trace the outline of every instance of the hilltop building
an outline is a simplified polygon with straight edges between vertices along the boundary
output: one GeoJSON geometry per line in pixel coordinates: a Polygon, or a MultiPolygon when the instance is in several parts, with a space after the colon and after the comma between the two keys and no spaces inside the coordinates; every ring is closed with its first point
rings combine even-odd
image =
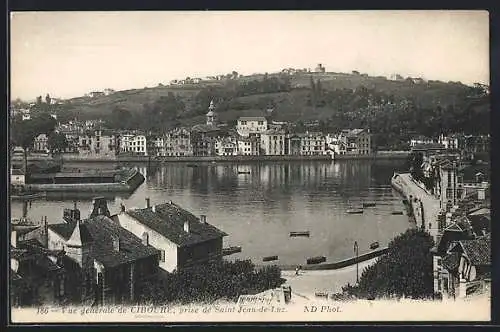
{"type": "Polygon", "coordinates": [[[170,201],[164,204],[151,205],[148,198],[145,208],[127,210],[122,206],[121,212],[116,216],[116,220],[121,226],[157,249],[161,251],[160,267],[168,272],[185,269],[192,266],[222,259],[222,253],[223,237],[228,234],[207,223],[206,216],[197,217],[170,201]]]}

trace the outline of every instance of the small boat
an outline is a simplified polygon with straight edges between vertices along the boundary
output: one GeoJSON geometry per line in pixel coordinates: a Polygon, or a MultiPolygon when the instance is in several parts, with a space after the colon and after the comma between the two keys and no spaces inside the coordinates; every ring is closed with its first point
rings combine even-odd
{"type": "Polygon", "coordinates": [[[238,174],[249,174],[252,172],[248,171],[238,171],[238,174]]]}
{"type": "Polygon", "coordinates": [[[273,261],[278,260],[278,256],[276,255],[272,256],[269,256],[263,257],[263,262],[273,261]]]}
{"type": "Polygon", "coordinates": [[[317,264],[322,263],[326,261],[326,257],[324,256],[318,256],[316,257],[312,257],[307,259],[306,262],[309,265],[313,264],[317,264]]]}
{"type": "Polygon", "coordinates": [[[366,203],[363,203],[363,207],[372,207],[376,206],[376,203],[370,202],[366,203]]]}
{"type": "Polygon", "coordinates": [[[393,210],[392,215],[403,215],[403,211],[394,211],[393,210]]]}
{"type": "Polygon", "coordinates": [[[346,213],[351,214],[363,214],[363,209],[350,209],[346,211],[348,212],[346,213]]]}
{"type": "Polygon", "coordinates": [[[297,231],[295,232],[290,232],[290,237],[296,237],[301,236],[308,237],[310,236],[310,232],[308,231],[297,231]]]}
{"type": "Polygon", "coordinates": [[[241,252],[242,250],[241,246],[233,246],[231,247],[225,248],[222,250],[223,254],[223,256],[226,256],[241,252]]]}
{"type": "Polygon", "coordinates": [[[373,249],[377,249],[379,247],[379,243],[378,242],[374,242],[370,245],[370,249],[375,250],[373,249]]]}

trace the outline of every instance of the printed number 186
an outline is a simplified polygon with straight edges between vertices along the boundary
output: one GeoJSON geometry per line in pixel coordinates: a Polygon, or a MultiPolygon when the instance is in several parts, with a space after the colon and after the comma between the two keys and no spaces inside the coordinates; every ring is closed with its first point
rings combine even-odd
{"type": "Polygon", "coordinates": [[[46,307],[38,307],[37,310],[37,314],[48,314],[48,308],[46,307]]]}

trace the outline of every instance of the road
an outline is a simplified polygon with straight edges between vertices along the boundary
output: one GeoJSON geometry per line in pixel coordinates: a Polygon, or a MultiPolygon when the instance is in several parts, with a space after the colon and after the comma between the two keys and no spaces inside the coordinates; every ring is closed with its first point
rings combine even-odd
{"type": "MultiPolygon", "coordinates": [[[[295,271],[282,271],[282,277],[286,279],[286,284],[292,287],[292,293],[305,299],[314,299],[317,292],[326,293],[331,294],[341,292],[343,285],[344,287],[347,283],[356,284],[356,264],[341,269],[331,270],[314,270],[300,271],[299,275],[295,275],[295,271]]],[[[376,258],[359,263],[359,274],[360,278],[364,268],[376,262],[377,258],[376,258]]]]}

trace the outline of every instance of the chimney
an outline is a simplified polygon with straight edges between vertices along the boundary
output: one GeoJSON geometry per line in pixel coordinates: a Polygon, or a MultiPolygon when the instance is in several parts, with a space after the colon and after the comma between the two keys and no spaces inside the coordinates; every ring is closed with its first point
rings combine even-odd
{"type": "Polygon", "coordinates": [[[148,246],[149,244],[149,236],[147,232],[144,232],[142,235],[142,243],[144,246],[148,246]]]}
{"type": "Polygon", "coordinates": [[[17,231],[13,230],[11,232],[11,246],[15,248],[17,248],[17,231]]]}
{"type": "Polygon", "coordinates": [[[112,236],[113,251],[119,252],[120,250],[120,240],[118,236],[112,236]]]}
{"type": "Polygon", "coordinates": [[[146,208],[150,208],[150,198],[148,197],[144,200],[146,200],[146,208]]]}
{"type": "Polygon", "coordinates": [[[200,222],[204,224],[208,223],[207,222],[206,219],[206,215],[200,215],[200,222]]]}
{"type": "Polygon", "coordinates": [[[190,232],[190,228],[189,221],[187,220],[185,221],[184,222],[184,230],[187,234],[188,233],[190,232]]]}

